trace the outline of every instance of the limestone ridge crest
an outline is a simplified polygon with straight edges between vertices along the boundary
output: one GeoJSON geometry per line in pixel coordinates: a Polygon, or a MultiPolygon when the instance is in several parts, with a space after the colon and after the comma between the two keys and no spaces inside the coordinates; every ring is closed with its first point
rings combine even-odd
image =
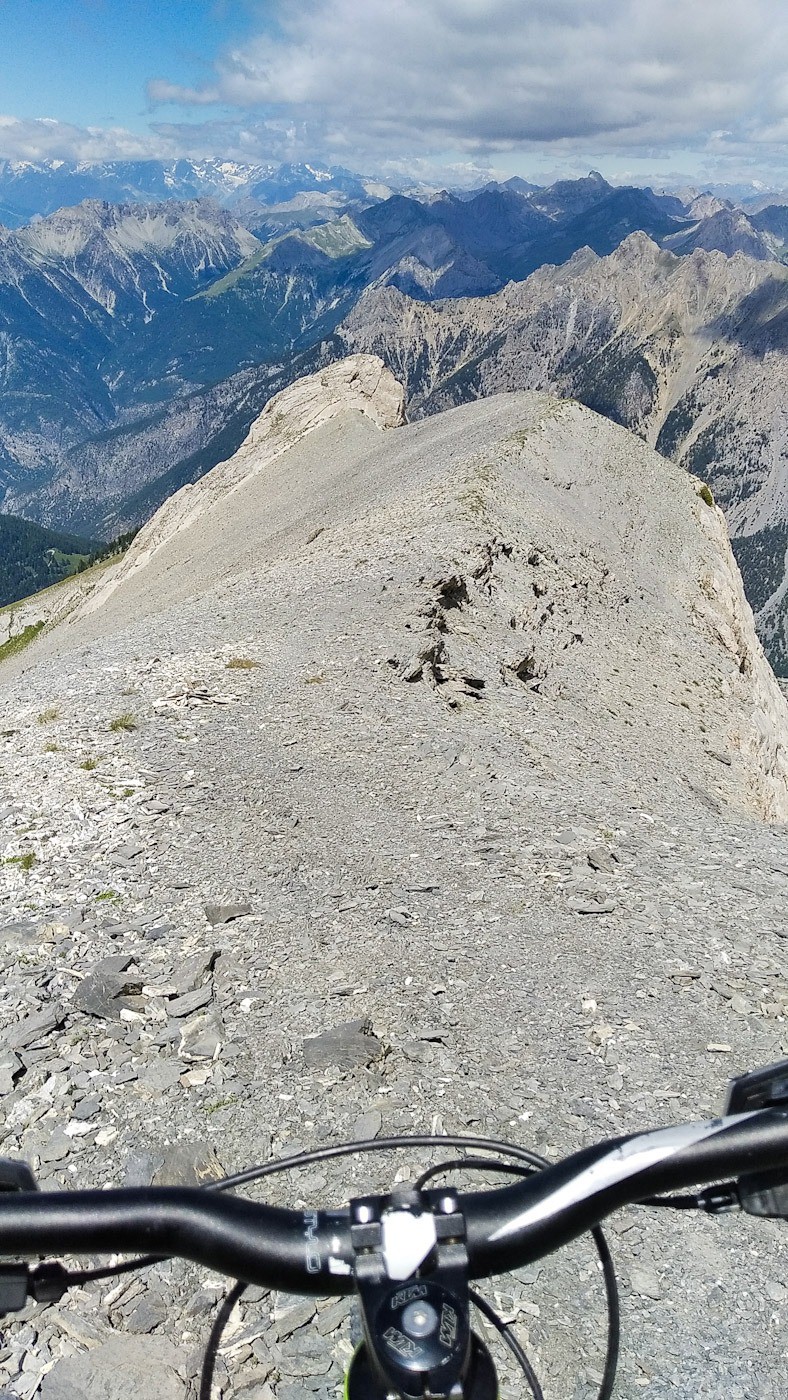
{"type": "Polygon", "coordinates": [[[190,527],[206,516],[213,506],[252,478],[266,471],[284,453],[308,434],[343,413],[356,412],[371,420],[382,431],[405,423],[405,390],[376,354],[355,353],[311,376],[300,379],[272,397],[254,423],[241,447],[227,460],[218,464],[196,483],[185,485],[164,503],[139,532],[127,553],[101,584],[72,615],[73,620],[97,610],[122,581],[149,563],[154,554],[178,532],[190,527]]]}

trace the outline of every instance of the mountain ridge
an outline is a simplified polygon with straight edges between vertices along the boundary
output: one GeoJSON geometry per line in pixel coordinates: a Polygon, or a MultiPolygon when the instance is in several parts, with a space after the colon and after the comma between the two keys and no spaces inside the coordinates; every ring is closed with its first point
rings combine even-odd
{"type": "MultiPolygon", "coordinates": [[[[620,427],[578,404],[520,390],[385,429],[348,396],[347,368],[290,389],[257,442],[227,464],[232,489],[214,492],[210,473],[185,497],[206,499],[90,613],[56,626],[0,665],[0,732],[3,742],[3,968],[0,1021],[7,1052],[7,1149],[35,1163],[46,1190],[235,1171],[251,1160],[286,1159],[304,1141],[349,1140],[364,1132],[498,1136],[507,1123],[550,1157],[719,1110],[731,1072],[772,1059],[788,1013],[785,959],[788,711],[755,637],[720,512],[704,498],[700,483],[620,427]],[[346,1041],[363,1044],[362,1064],[330,1062],[346,1041]]],[[[669,1211],[648,1211],[616,1239],[617,1268],[633,1295],[648,1295],[621,1355],[620,1393],[636,1396],[645,1377],[681,1396],[785,1398],[784,1336],[764,1302],[763,1282],[783,1277],[783,1224],[759,1220],[756,1253],[733,1231],[676,1230],[669,1211]],[[697,1301],[735,1268],[738,1288],[727,1315],[697,1301]],[[651,1297],[670,1290],[670,1327],[651,1297]]],[[[107,1315],[90,1290],[74,1290],[65,1329],[44,1333],[45,1397],[107,1394],[121,1372],[176,1400],[200,1383],[183,1333],[194,1329],[194,1276],[167,1263],[144,1272],[127,1308],[107,1315]]],[[[505,1283],[552,1394],[593,1390],[608,1344],[596,1268],[587,1252],[505,1283]]],[[[247,1347],[225,1349],[228,1385],[316,1393],[347,1364],[347,1321],[333,1304],[317,1313],[318,1349],[287,1338],[257,1366],[247,1347]]],[[[349,1186],[347,1161],[321,1163],[321,1200],[390,1189],[392,1167],[372,1153],[349,1186]]],[[[278,1320],[271,1297],[246,1314],[256,1334],[278,1320]]],[[[503,1357],[500,1382],[514,1395],[519,1381],[503,1357]]],[[[413,1179],[433,1158],[421,1150],[407,1165],[413,1179]]]]}
{"type": "Polygon", "coordinates": [[[788,621],[768,600],[781,591],[788,534],[788,444],[781,387],[788,373],[785,327],[788,322],[788,272],[773,264],[699,249],[681,259],[636,232],[605,259],[583,250],[561,268],[546,268],[488,298],[426,304],[408,299],[393,288],[368,290],[339,329],[326,357],[355,352],[378,353],[406,386],[410,413],[418,416],[504,389],[533,388],[572,397],[613,418],[706,481],[725,511],[748,587],[756,590],[765,561],[755,538],[777,531],[769,547],[767,600],[761,599],[758,620],[772,660],[782,673],[788,665],[788,621]]]}

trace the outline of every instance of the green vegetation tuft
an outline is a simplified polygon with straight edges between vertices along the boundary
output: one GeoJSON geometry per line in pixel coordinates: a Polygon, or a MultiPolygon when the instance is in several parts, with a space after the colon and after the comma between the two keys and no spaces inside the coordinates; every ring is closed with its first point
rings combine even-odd
{"type": "Polygon", "coordinates": [[[345,215],[338,219],[313,227],[307,231],[302,231],[298,236],[303,243],[313,246],[329,257],[336,259],[347,257],[373,246],[372,242],[364,236],[349,216],[345,215]]]}
{"type": "Polygon", "coordinates": [[[190,300],[197,301],[202,300],[213,300],[220,297],[237,283],[241,281],[258,266],[270,256],[278,239],[257,250],[247,259],[237,267],[215,282],[209,287],[195,294],[190,300]]]}
{"type": "Polygon", "coordinates": [[[219,1111],[224,1108],[234,1105],[238,1100],[237,1095],[231,1094],[223,1098],[208,1104],[205,1109],[206,1114],[210,1115],[219,1111]]]}
{"type": "Polygon", "coordinates": [[[133,730],[137,728],[137,722],[135,716],[129,712],[124,712],[112,720],[109,725],[109,729],[113,732],[133,730]]]}
{"type": "Polygon", "coordinates": [[[94,771],[99,765],[99,760],[94,757],[86,757],[79,765],[80,768],[86,771],[94,771]]]}
{"type": "Polygon", "coordinates": [[[37,722],[42,725],[53,721],[59,718],[60,713],[58,707],[49,707],[40,712],[37,717],[37,722]]]}
{"type": "Polygon", "coordinates": [[[708,506],[713,507],[715,503],[712,492],[706,483],[703,483],[698,489],[698,495],[708,506]]]}
{"type": "Polygon", "coordinates": [[[60,751],[60,746],[57,742],[51,741],[44,745],[43,752],[48,753],[52,753],[60,751]]]}
{"type": "Polygon", "coordinates": [[[18,856],[8,857],[4,859],[4,864],[14,865],[28,873],[36,864],[36,856],[31,851],[18,856]]]}
{"type": "Polygon", "coordinates": [[[104,890],[97,894],[95,897],[96,902],[106,902],[118,900],[120,898],[120,894],[114,890],[104,890]]]}
{"type": "Polygon", "coordinates": [[[14,636],[9,637],[7,641],[0,645],[0,661],[20,652],[35,639],[46,625],[45,621],[41,620],[24,628],[22,632],[14,636]]]}
{"type": "Polygon", "coordinates": [[[234,657],[225,662],[225,669],[231,669],[248,670],[259,667],[259,662],[247,657],[234,657]]]}

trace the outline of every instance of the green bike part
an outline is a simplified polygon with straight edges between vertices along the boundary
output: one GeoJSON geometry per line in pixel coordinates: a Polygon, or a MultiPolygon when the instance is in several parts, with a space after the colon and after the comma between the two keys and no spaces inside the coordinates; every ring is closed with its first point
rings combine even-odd
{"type": "MultiPolygon", "coordinates": [[[[388,1392],[381,1387],[372,1373],[366,1355],[366,1347],[363,1341],[356,1348],[344,1378],[343,1400],[387,1400],[388,1392]]],[[[493,1395],[495,1400],[500,1400],[500,1393],[491,1360],[486,1348],[474,1334],[473,1341],[478,1365],[477,1378],[482,1400],[488,1400],[493,1395]],[[494,1390],[490,1390],[490,1380],[493,1380],[494,1390]]],[[[480,1393],[474,1386],[474,1393],[480,1393]]],[[[473,1393],[468,1400],[474,1400],[473,1393]]]]}

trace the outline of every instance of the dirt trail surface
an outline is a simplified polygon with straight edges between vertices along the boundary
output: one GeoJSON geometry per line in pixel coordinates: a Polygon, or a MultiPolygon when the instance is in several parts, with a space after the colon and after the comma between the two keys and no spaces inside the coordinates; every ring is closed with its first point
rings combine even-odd
{"type": "MultiPolygon", "coordinates": [[[[379,381],[389,408],[371,416],[354,372],[372,385],[376,362],[346,366],[344,380],[301,386],[312,427],[292,400],[230,471],[231,490],[211,482],[156,523],[94,612],[58,626],[0,669],[3,911],[0,927],[0,1152],[30,1159],[48,1187],[201,1179],[330,1139],[430,1130],[505,1136],[555,1157],[607,1136],[715,1114],[730,1075],[788,1054],[786,706],[759,651],[720,517],[686,474],[589,410],[530,393],[504,395],[398,428],[395,381],[379,381]]],[[[787,1300],[784,1227],[732,1217],[700,1221],[640,1210],[610,1222],[625,1314],[619,1397],[785,1400],[787,1300]]],[[[7,1326],[0,1358],[2,1388],[23,1400],[121,1394],[180,1397],[193,1387],[202,1342],[227,1286],[187,1265],[163,1264],[138,1278],[92,1284],[7,1326]]],[[[334,1396],[351,1346],[347,1305],[306,1303],[254,1289],[234,1312],[219,1356],[217,1386],[254,1400],[334,1396]]],[[[601,1370],[603,1335],[599,1273],[583,1243],[489,1288],[527,1343],[549,1400],[590,1399],[601,1370]]],[[[435,1157],[420,1151],[275,1178],[268,1198],[324,1206],[414,1175],[435,1157]]],[[[503,1394],[523,1391],[502,1356],[503,1394]]]]}

